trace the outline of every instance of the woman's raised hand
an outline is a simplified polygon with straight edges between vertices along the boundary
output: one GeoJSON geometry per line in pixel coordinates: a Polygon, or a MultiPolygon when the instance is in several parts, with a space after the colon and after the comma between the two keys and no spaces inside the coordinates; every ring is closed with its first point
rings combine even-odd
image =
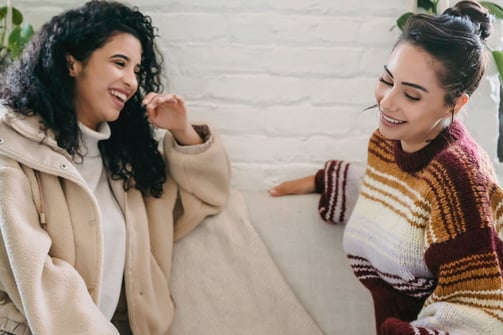
{"type": "Polygon", "coordinates": [[[164,93],[156,93],[150,92],[145,97],[142,102],[146,109],[147,116],[149,120],[154,126],[171,131],[171,132],[179,144],[184,145],[193,145],[202,143],[202,139],[200,137],[195,131],[192,126],[188,121],[187,114],[188,114],[183,100],[179,95],[164,93]]]}

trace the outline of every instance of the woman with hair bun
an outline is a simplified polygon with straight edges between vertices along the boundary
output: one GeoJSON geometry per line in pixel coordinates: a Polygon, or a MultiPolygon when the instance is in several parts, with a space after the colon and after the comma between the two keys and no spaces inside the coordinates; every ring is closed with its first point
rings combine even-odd
{"type": "Polygon", "coordinates": [[[416,14],[410,18],[389,57],[375,89],[376,106],[379,114],[379,126],[369,140],[367,165],[363,168],[354,163],[337,160],[328,161],[316,174],[282,183],[269,191],[273,196],[320,192],[319,211],[323,219],[332,223],[345,223],[344,247],[355,274],[371,293],[374,303],[377,335],[457,334],[484,335],[503,335],[503,189],[499,186],[488,156],[476,143],[456,116],[478,86],[486,68],[486,49],[484,44],[491,32],[491,19],[486,9],[474,1],[461,1],[441,15],[416,14]]]}
{"type": "Polygon", "coordinates": [[[15,67],[11,69],[2,94],[5,108],[0,117],[0,334],[35,335],[119,335],[166,335],[173,319],[174,307],[169,288],[173,241],[188,233],[207,216],[216,214],[226,205],[230,189],[230,164],[220,139],[207,125],[193,125],[188,122],[184,100],[175,94],[163,93],[161,81],[162,59],[156,48],[156,31],[149,16],[120,2],[94,0],[54,17],[39,30],[15,67]]]}

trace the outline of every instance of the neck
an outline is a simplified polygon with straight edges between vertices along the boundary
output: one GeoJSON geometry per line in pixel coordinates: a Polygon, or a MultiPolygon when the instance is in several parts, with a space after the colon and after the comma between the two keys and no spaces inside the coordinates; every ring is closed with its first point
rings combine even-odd
{"type": "Polygon", "coordinates": [[[413,153],[418,151],[422,149],[434,141],[438,136],[446,127],[444,126],[444,122],[439,122],[425,137],[425,139],[419,142],[413,143],[402,140],[400,142],[403,151],[409,153],[413,153]]]}

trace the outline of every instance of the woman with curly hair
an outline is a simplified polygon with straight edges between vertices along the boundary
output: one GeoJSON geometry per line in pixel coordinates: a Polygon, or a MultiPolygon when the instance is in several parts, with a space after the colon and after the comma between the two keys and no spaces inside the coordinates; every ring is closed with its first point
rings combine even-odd
{"type": "Polygon", "coordinates": [[[351,266],[357,278],[368,288],[374,301],[376,333],[382,335],[468,334],[503,335],[503,188],[498,184],[491,161],[455,116],[465,106],[484,74],[486,61],[484,41],[490,36],[491,20],[486,9],[475,1],[461,1],[441,15],[415,14],[409,19],[377,82],[375,94],[379,118],[378,128],[371,136],[368,147],[368,161],[365,169],[351,162],[331,160],[313,175],[284,182],[269,191],[274,196],[315,192],[321,193],[318,209],[323,219],[332,223],[346,223],[343,244],[351,266]]]}
{"type": "Polygon", "coordinates": [[[184,102],[178,95],[163,93],[161,79],[162,59],[155,46],[155,31],[150,18],[137,9],[113,1],[91,1],[79,8],[72,9],[54,17],[39,30],[17,64],[10,70],[2,94],[5,109],[0,118],[0,285],[0,334],[166,334],[172,320],[174,307],[168,285],[170,274],[173,240],[189,232],[207,216],[215,214],[227,203],[230,185],[230,167],[226,153],[218,137],[205,125],[190,125],[184,102]]]}

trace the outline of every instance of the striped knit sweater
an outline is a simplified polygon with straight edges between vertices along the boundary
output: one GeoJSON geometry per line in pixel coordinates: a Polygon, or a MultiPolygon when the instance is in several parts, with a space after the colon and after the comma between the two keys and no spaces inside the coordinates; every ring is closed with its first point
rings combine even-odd
{"type": "Polygon", "coordinates": [[[450,129],[446,129],[430,144],[418,152],[408,153],[402,151],[399,141],[386,140],[377,130],[370,138],[368,153],[368,164],[365,170],[344,161],[329,161],[316,175],[316,186],[321,195],[319,210],[322,218],[331,223],[347,222],[344,235],[344,247],[354,272],[361,282],[370,290],[374,303],[377,331],[381,335],[463,334],[478,335],[503,335],[503,189],[497,185],[492,166],[483,150],[475,143],[461,123],[455,122],[450,129]]]}

